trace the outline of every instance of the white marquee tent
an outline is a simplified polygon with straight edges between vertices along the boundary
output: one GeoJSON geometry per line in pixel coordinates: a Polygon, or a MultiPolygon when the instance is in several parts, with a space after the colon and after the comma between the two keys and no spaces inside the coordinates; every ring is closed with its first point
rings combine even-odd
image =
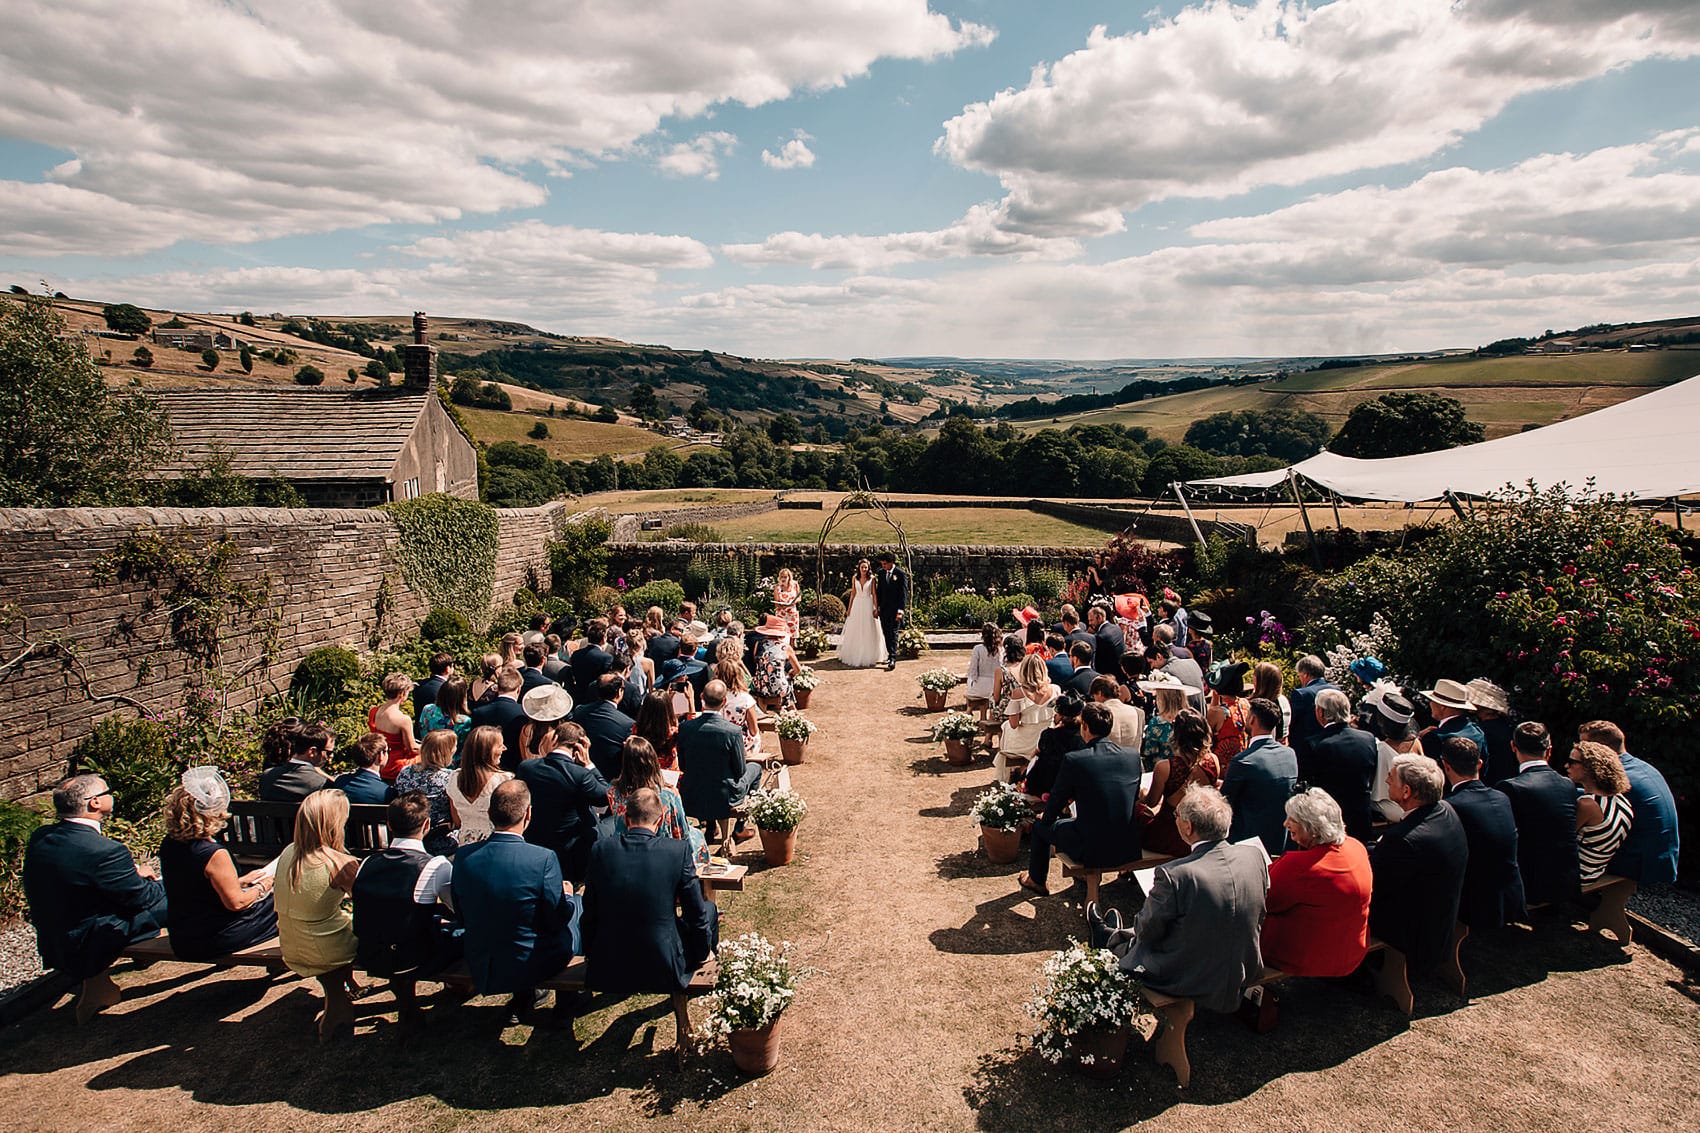
{"type": "Polygon", "coordinates": [[[1700,376],[1586,415],[1514,435],[1447,450],[1383,459],[1357,459],[1325,452],[1280,471],[1188,481],[1187,487],[1278,488],[1294,477],[1310,481],[1343,498],[1414,503],[1454,497],[1489,497],[1531,481],[1544,489],[1561,483],[1579,489],[1591,479],[1595,491],[1640,499],[1666,499],[1700,491],[1700,376]]]}

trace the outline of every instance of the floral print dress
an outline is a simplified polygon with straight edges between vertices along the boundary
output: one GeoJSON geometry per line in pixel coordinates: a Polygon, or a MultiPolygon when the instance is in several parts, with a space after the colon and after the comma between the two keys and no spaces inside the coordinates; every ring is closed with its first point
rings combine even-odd
{"type": "Polygon", "coordinates": [[[795,706],[795,697],[787,662],[786,645],[780,641],[764,639],[755,654],[755,668],[751,678],[752,692],[758,697],[769,699],[779,699],[787,709],[795,706]]]}

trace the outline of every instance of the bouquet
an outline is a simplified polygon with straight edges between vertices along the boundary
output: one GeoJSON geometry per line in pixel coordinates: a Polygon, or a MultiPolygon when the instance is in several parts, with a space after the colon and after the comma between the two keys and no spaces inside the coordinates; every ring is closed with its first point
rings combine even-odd
{"type": "Polygon", "coordinates": [[[749,817],[759,829],[782,832],[796,829],[807,813],[807,807],[801,796],[789,789],[759,789],[750,795],[749,817]]]}
{"type": "Polygon", "coordinates": [[[925,670],[916,677],[917,684],[925,691],[938,692],[947,692],[955,687],[959,681],[958,675],[949,669],[941,668],[925,670]]]}

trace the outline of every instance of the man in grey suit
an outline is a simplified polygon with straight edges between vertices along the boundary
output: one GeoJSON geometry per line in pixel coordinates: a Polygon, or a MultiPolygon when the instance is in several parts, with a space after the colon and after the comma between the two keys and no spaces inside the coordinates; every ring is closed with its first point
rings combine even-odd
{"type": "Polygon", "coordinates": [[[1293,750],[1275,739],[1273,734],[1281,719],[1279,703],[1266,699],[1254,699],[1249,702],[1249,741],[1247,747],[1228,764],[1220,789],[1234,811],[1228,841],[1237,843],[1253,836],[1259,836],[1271,857],[1281,854],[1285,844],[1285,805],[1297,781],[1297,759],[1293,750]]]}
{"type": "Polygon", "coordinates": [[[1175,812],[1180,836],[1193,844],[1193,852],[1157,868],[1151,893],[1132,925],[1133,942],[1121,959],[1121,969],[1139,976],[1145,986],[1168,995],[1193,999],[1202,1008],[1227,1013],[1237,1009],[1245,983],[1261,972],[1260,934],[1265,912],[1268,871],[1265,855],[1255,846],[1236,846],[1225,841],[1234,815],[1225,798],[1213,788],[1195,785],[1186,792],[1175,812]]]}

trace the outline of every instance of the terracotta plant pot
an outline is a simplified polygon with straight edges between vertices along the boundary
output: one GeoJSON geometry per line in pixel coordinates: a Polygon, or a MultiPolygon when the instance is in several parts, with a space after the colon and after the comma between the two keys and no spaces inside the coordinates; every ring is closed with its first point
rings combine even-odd
{"type": "Polygon", "coordinates": [[[794,691],[795,703],[798,710],[808,709],[813,690],[809,689],[796,688],[794,691]]]}
{"type": "Polygon", "coordinates": [[[764,855],[768,863],[776,866],[789,864],[793,860],[795,852],[796,829],[782,831],[757,828],[764,855]]]}
{"type": "Polygon", "coordinates": [[[754,1078],[765,1075],[777,1068],[779,1057],[778,1017],[762,1028],[733,1030],[729,1036],[729,1045],[736,1067],[745,1074],[754,1078]]]}
{"type": "Polygon", "coordinates": [[[955,738],[947,738],[944,743],[946,758],[951,765],[961,766],[970,763],[970,750],[967,741],[955,738]]]}
{"type": "Polygon", "coordinates": [[[798,765],[804,763],[808,740],[780,738],[782,761],[788,765],[798,765]]]}
{"type": "Polygon", "coordinates": [[[945,710],[948,697],[948,692],[929,689],[923,689],[927,711],[932,712],[941,712],[945,710]]]}
{"type": "Polygon", "coordinates": [[[1020,830],[1003,830],[982,824],[980,828],[982,844],[989,861],[995,864],[1010,864],[1018,860],[1021,834],[1020,830]]]}
{"type": "Polygon", "coordinates": [[[1130,1039],[1130,1028],[1094,1027],[1079,1033],[1070,1040],[1070,1061],[1077,1071],[1090,1077],[1105,1079],[1115,1076],[1120,1070],[1125,1058],[1130,1039]]]}

